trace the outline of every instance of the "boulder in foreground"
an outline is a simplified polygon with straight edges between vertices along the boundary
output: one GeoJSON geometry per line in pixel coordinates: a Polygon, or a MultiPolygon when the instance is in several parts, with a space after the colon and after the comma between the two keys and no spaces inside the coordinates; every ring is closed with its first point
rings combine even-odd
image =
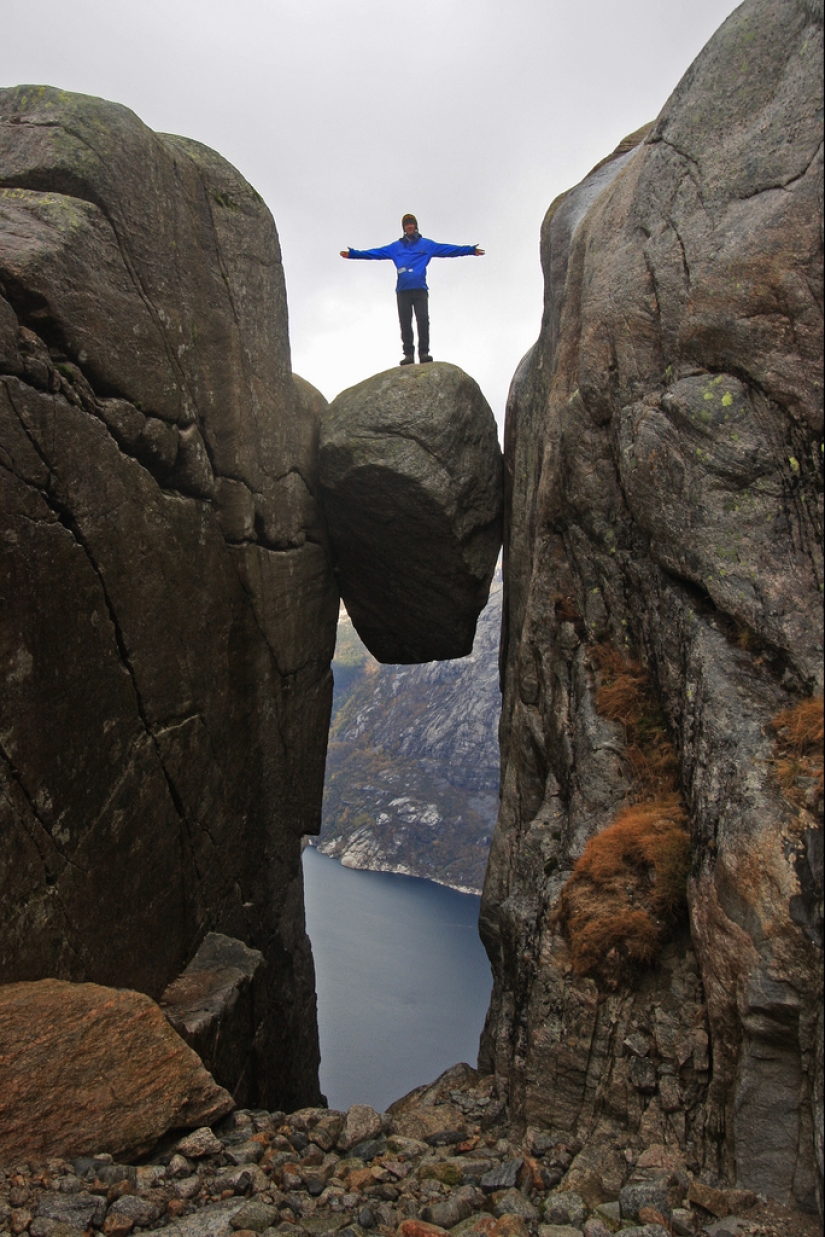
{"type": "Polygon", "coordinates": [[[108,1152],[117,1157],[142,1154],[169,1130],[212,1124],[235,1108],[231,1096],[214,1082],[197,1057],[169,1025],[159,1007],[150,998],[136,992],[48,979],[0,986],[0,1164],[39,1158],[108,1152]]]}
{"type": "Polygon", "coordinates": [[[320,480],[336,561],[340,592],[358,633],[376,659],[386,663],[414,663],[462,657],[471,652],[477,617],[485,605],[501,542],[502,467],[494,417],[476,383],[456,366],[442,363],[383,372],[338,395],[323,417],[320,447],[320,480]]]}

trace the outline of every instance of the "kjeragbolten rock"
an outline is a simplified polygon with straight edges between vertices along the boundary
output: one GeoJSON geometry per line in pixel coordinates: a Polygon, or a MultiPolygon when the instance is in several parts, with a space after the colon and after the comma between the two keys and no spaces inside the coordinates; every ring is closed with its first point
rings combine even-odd
{"type": "Polygon", "coordinates": [[[485,606],[501,543],[501,455],[493,415],[476,383],[455,365],[437,363],[396,369],[379,374],[339,395],[322,416],[319,460],[321,488],[336,562],[336,576],[345,606],[362,641],[378,660],[385,663],[416,663],[461,657],[471,653],[477,616],[485,606]]]}

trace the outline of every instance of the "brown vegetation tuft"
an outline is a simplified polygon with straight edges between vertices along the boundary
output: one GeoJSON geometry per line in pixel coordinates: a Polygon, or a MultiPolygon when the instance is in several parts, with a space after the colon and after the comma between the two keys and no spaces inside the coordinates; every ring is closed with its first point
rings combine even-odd
{"type": "Polygon", "coordinates": [[[593,647],[591,655],[599,669],[602,681],[596,696],[596,704],[599,712],[612,720],[620,721],[626,726],[634,726],[642,714],[642,703],[647,687],[647,673],[641,663],[626,657],[611,644],[601,644],[593,647]]]}
{"type": "Polygon", "coordinates": [[[612,824],[589,841],[561,895],[556,921],[565,929],[570,944],[574,971],[579,975],[596,974],[608,987],[616,987],[628,967],[654,961],[670,929],[683,916],[686,903],[686,884],[690,861],[690,841],[686,826],[686,816],[678,795],[674,794],[655,800],[631,805],[623,810],[612,824]]]}
{"type": "Polygon", "coordinates": [[[559,593],[554,593],[553,598],[554,609],[557,617],[560,621],[573,622],[577,622],[581,617],[574,598],[572,596],[559,593]]]}
{"type": "Polygon", "coordinates": [[[735,625],[734,634],[735,645],[741,650],[747,652],[755,652],[759,647],[759,642],[758,638],[754,632],[745,622],[740,622],[735,625]]]}
{"type": "Polygon", "coordinates": [[[669,737],[659,704],[651,688],[646,670],[638,661],[627,658],[612,645],[600,644],[590,651],[600,671],[601,683],[595,695],[596,708],[604,716],[621,724],[625,731],[625,753],[633,780],[632,798],[639,799],[664,795],[675,792],[678,786],[678,758],[669,737]]]}
{"type": "Polygon", "coordinates": [[[820,754],[825,736],[825,713],[823,696],[805,699],[792,708],[781,711],[774,719],[773,724],[777,732],[785,731],[787,736],[785,742],[790,745],[800,754],[820,754]]]}
{"type": "Polygon", "coordinates": [[[628,970],[654,961],[674,924],[683,917],[691,852],[686,814],[679,791],[679,762],[644,666],[609,644],[599,644],[590,651],[601,679],[594,701],[600,714],[624,726],[625,754],[632,781],[628,804],[608,827],[589,841],[561,895],[555,921],[563,927],[569,942],[575,973],[596,975],[607,987],[617,987],[628,970]]]}
{"type": "Polygon", "coordinates": [[[825,787],[823,772],[823,741],[825,737],[825,713],[823,707],[823,696],[805,699],[794,706],[778,713],[773,720],[773,727],[776,733],[774,748],[775,755],[773,771],[775,779],[788,799],[797,806],[810,806],[811,792],[820,797],[825,787]]]}

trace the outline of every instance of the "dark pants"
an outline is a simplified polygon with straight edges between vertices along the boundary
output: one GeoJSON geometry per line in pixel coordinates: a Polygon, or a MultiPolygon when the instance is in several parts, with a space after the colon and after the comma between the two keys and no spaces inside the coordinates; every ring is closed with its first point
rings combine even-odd
{"type": "Polygon", "coordinates": [[[414,311],[418,337],[419,356],[427,355],[429,351],[428,291],[424,289],[397,291],[397,301],[403,351],[405,356],[412,356],[414,352],[414,343],[412,321],[414,311]]]}

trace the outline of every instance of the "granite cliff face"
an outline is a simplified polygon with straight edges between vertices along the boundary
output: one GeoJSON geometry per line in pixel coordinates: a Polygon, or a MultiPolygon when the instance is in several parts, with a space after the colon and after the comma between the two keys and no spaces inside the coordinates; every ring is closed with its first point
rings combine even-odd
{"type": "Polygon", "coordinates": [[[386,666],[378,664],[361,644],[347,615],[341,617],[333,669],[335,684],[319,849],[351,867],[404,873],[444,883],[467,892],[481,892],[492,833],[498,809],[498,753],[497,726],[500,709],[498,661],[502,587],[500,573],[478,622],[472,654],[464,658],[415,666],[386,666]]]}
{"type": "Polygon", "coordinates": [[[500,548],[501,458],[492,415],[474,382],[451,365],[376,377],[341,420],[314,388],[291,373],[283,271],[275,224],[259,196],[219,155],[187,139],[152,133],[127,108],[43,86],[0,90],[0,677],[0,985],[51,978],[133,989],[156,999],[238,1102],[286,1109],[320,1101],[313,964],[304,926],[300,839],[319,831],[340,579],[383,653],[410,661],[468,653],[500,548]],[[322,464],[336,534],[332,548],[318,497],[322,464]],[[431,562],[436,588],[420,573],[431,562]]]}
{"type": "Polygon", "coordinates": [[[546,303],[540,338],[512,381],[505,441],[505,595],[503,628],[502,803],[483,899],[482,930],[496,978],[480,1063],[495,1071],[517,1121],[582,1138],[580,1174],[621,1181],[619,1148],[660,1144],[712,1175],[812,1208],[822,1201],[822,779],[794,727],[804,715],[821,736],[822,654],[822,8],[789,0],[745,0],[699,56],[648,132],[635,135],[579,186],[552,204],[541,231],[546,303]],[[648,913],[655,890],[653,860],[620,857],[619,831],[635,828],[650,808],[656,837],[689,835],[685,918],[674,894],[667,922],[648,913]],[[574,905],[598,864],[624,909],[601,942],[603,966],[588,965],[584,939],[576,939],[574,905]],[[628,920],[658,932],[634,956],[628,920]]]}
{"type": "MultiPolygon", "coordinates": [[[[650,130],[635,135],[549,211],[541,235],[547,297],[540,338],[514,378],[507,420],[501,808],[485,885],[481,925],[496,980],[480,1058],[531,1146],[582,1147],[564,1182],[589,1198],[617,1196],[631,1159],[665,1178],[680,1167],[814,1208],[822,1193],[822,771],[804,745],[821,733],[822,15],[814,0],[745,0],[699,57],[650,130]]],[[[3,528],[0,637],[0,983],[54,977],[163,993],[214,931],[254,955],[253,1054],[234,1065],[249,1101],[286,1109],[318,1100],[312,961],[303,926],[299,838],[318,831],[339,582],[375,656],[394,662],[467,653],[497,555],[499,462],[487,414],[461,372],[439,365],[374,378],[340,434],[318,394],[291,376],[280,255],[273,221],[253,190],[214,153],[186,140],[153,134],[125,109],[43,88],[0,91],[0,499],[3,528]],[[333,554],[317,502],[318,419],[325,422],[322,463],[333,554]]]]}
{"type": "Polygon", "coordinates": [[[316,426],[310,389],[298,394],[291,374],[281,258],[273,219],[253,189],[221,157],[192,141],[154,134],[125,108],[43,87],[0,91],[0,499],[3,520],[0,751],[0,982],[53,977],[137,988],[156,998],[184,967],[208,930],[224,933],[261,952],[266,963],[244,1096],[282,1107],[318,1100],[314,974],[303,921],[300,838],[318,830],[338,599],[315,501],[316,426]]]}

